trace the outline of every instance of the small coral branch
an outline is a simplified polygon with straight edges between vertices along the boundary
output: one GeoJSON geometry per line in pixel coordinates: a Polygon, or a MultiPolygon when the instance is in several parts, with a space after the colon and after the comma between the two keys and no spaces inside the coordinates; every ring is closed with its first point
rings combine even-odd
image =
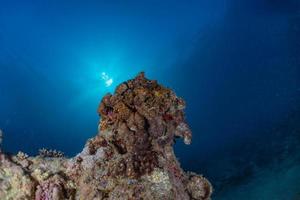
{"type": "Polygon", "coordinates": [[[39,156],[44,158],[48,158],[46,157],[50,158],[53,157],[51,158],[56,158],[54,157],[59,158],[64,157],[64,153],[60,151],[50,149],[42,148],[43,149],[39,149],[39,156]]]}

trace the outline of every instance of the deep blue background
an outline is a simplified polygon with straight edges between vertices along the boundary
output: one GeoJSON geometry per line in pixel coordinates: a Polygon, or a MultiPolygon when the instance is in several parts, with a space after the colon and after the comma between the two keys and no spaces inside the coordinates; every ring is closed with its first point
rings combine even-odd
{"type": "MultiPolygon", "coordinates": [[[[193,144],[187,147],[180,142],[176,146],[176,152],[184,168],[196,171],[208,176],[216,186],[216,194],[221,191],[222,177],[234,176],[237,172],[232,169],[229,174],[222,174],[223,169],[215,168],[214,161],[222,157],[221,153],[234,151],[239,144],[250,144],[259,137],[263,142],[258,145],[269,145],[267,135],[283,123],[293,113],[298,112],[300,96],[300,3],[296,0],[243,0],[177,1],[69,1],[4,1],[0,0],[0,127],[5,133],[4,147],[6,151],[15,152],[19,150],[34,154],[42,147],[59,149],[71,156],[80,151],[87,138],[94,136],[97,131],[98,118],[96,110],[101,97],[108,92],[112,92],[117,84],[134,76],[140,71],[145,71],[149,78],[155,79],[173,89],[187,101],[187,119],[194,133],[193,144]],[[107,73],[115,82],[108,88],[100,77],[102,72],[107,73]]],[[[232,187],[227,187],[233,196],[218,195],[216,199],[235,199],[232,187]]],[[[269,153],[266,157],[276,157],[276,154],[269,153]]],[[[239,159],[249,155],[241,153],[239,159]]],[[[290,194],[293,199],[299,194],[290,194]]],[[[261,153],[254,150],[252,155],[261,153]]],[[[240,181],[237,186],[246,184],[240,181]]],[[[256,199],[248,196],[243,199],[256,199]]],[[[266,193],[265,199],[271,199],[266,193]]],[[[238,177],[244,177],[242,172],[238,177]]],[[[291,181],[287,184],[297,184],[291,181]]]]}

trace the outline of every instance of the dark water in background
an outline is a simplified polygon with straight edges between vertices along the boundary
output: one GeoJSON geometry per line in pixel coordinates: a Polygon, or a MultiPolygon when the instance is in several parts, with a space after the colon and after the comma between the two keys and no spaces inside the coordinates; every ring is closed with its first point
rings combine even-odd
{"type": "Polygon", "coordinates": [[[148,76],[173,89],[187,101],[187,119],[194,133],[193,145],[185,147],[180,141],[176,146],[176,152],[184,168],[202,173],[211,179],[216,189],[214,199],[300,199],[300,152],[300,127],[300,2],[296,0],[281,1],[277,0],[213,0],[211,1],[132,1],[125,3],[121,1],[110,2],[92,1],[87,3],[60,1],[43,2],[37,1],[0,1],[0,126],[5,132],[4,148],[11,152],[24,151],[34,155],[42,147],[60,149],[70,156],[77,153],[82,147],[87,139],[96,134],[98,118],[96,109],[101,98],[106,92],[112,92],[117,84],[132,77],[140,71],[145,71],[148,76]],[[107,88],[100,76],[103,71],[113,80],[113,84],[107,88]]]}

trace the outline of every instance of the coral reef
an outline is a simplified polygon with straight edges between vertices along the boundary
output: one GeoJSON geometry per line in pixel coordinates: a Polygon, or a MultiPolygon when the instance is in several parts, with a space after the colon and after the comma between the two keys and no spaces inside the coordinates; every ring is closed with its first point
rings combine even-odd
{"type": "Polygon", "coordinates": [[[144,73],[140,73],[137,77],[121,84],[116,89],[115,94],[108,94],[102,100],[98,109],[101,119],[99,125],[99,133],[93,138],[88,140],[83,150],[76,157],[68,159],[64,157],[62,152],[51,150],[42,149],[39,156],[31,157],[21,152],[14,156],[10,156],[0,152],[0,200],[22,200],[26,199],[45,200],[58,200],[62,199],[77,200],[167,200],[209,200],[212,192],[212,185],[203,177],[193,173],[186,173],[181,169],[173,151],[173,146],[175,138],[182,138],[186,144],[190,144],[192,134],[184,118],[185,103],[170,90],[160,85],[156,82],[145,78],[144,73]]]}

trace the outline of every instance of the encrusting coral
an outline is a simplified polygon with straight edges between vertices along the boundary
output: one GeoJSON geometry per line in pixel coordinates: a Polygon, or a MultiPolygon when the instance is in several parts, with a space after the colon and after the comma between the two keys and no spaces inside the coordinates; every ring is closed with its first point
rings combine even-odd
{"type": "Polygon", "coordinates": [[[181,169],[173,151],[174,138],[182,137],[187,145],[191,143],[191,132],[184,118],[185,103],[170,90],[160,85],[155,81],[149,80],[144,77],[144,73],[140,73],[137,77],[121,84],[116,89],[115,94],[108,94],[102,99],[98,111],[101,116],[99,127],[99,133],[93,138],[88,140],[82,152],[70,159],[65,158],[61,152],[44,149],[40,151],[40,156],[30,157],[20,151],[17,156],[10,156],[0,152],[0,199],[7,200],[66,200],[187,200],[209,200],[213,189],[209,182],[202,176],[192,173],[186,173],[181,169]]]}

